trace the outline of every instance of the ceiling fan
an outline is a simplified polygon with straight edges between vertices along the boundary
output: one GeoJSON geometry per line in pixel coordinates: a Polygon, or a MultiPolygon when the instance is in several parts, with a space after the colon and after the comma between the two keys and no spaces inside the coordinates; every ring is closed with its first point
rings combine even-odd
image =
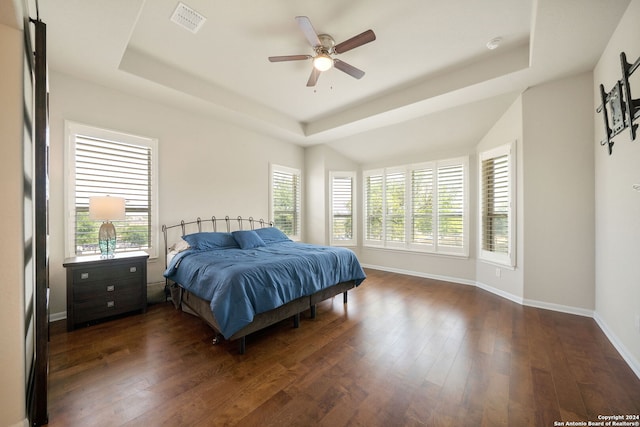
{"type": "Polygon", "coordinates": [[[312,59],[313,66],[312,71],[307,83],[307,87],[315,86],[319,77],[322,72],[334,67],[357,79],[363,78],[365,72],[339,59],[333,57],[332,55],[343,53],[370,42],[376,39],[374,32],[370,29],[347,40],[337,44],[331,36],[327,34],[317,34],[308,17],[304,16],[297,16],[295,18],[300,28],[311,45],[316,55],[298,55],[272,56],[268,58],[270,62],[279,62],[312,59]]]}

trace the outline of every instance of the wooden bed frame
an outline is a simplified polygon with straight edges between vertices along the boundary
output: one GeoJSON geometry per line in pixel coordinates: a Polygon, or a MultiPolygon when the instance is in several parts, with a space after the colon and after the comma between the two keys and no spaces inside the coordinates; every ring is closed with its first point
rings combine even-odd
{"type": "MultiPolygon", "coordinates": [[[[244,354],[246,350],[246,336],[250,334],[288,318],[293,318],[294,328],[299,327],[300,313],[310,309],[311,318],[316,318],[316,304],[339,294],[343,293],[343,303],[347,304],[347,291],[355,286],[355,281],[349,281],[336,284],[321,290],[309,296],[301,297],[269,311],[257,314],[251,323],[232,335],[229,340],[239,340],[239,353],[244,354]]],[[[263,227],[273,226],[273,223],[267,223],[261,219],[257,221],[251,217],[247,218],[238,217],[232,221],[228,216],[223,219],[213,218],[204,220],[198,218],[194,221],[188,222],[182,221],[178,224],[168,226],[162,225],[165,250],[165,269],[167,265],[167,256],[169,248],[169,242],[177,241],[181,237],[192,232],[213,231],[218,231],[219,223],[223,222],[225,232],[247,229],[253,230],[256,226],[263,227]],[[181,232],[172,240],[170,234],[172,230],[181,232]],[[207,226],[203,231],[203,224],[207,226]]],[[[210,302],[198,297],[171,280],[166,278],[166,288],[170,294],[176,308],[181,310],[185,307],[206,322],[217,334],[212,343],[216,344],[223,340],[219,325],[210,308],[210,302]]]]}

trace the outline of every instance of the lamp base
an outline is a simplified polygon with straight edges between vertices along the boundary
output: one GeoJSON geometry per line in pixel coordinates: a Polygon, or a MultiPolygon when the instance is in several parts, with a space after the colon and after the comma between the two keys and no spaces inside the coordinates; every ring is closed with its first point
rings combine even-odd
{"type": "Polygon", "coordinates": [[[114,225],[110,222],[106,220],[101,226],[99,230],[99,246],[102,259],[103,258],[113,258],[115,254],[116,242],[116,233],[114,225]]]}

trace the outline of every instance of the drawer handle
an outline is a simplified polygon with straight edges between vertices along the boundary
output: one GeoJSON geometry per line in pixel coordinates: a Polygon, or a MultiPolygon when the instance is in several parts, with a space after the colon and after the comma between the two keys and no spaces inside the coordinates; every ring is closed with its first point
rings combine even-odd
{"type": "Polygon", "coordinates": [[[87,272],[83,272],[82,274],[81,272],[80,278],[83,279],[88,279],[89,277],[89,273],[87,272]]]}
{"type": "Polygon", "coordinates": [[[115,302],[113,301],[108,301],[107,304],[107,308],[113,308],[115,306],[115,302]]]}
{"type": "Polygon", "coordinates": [[[137,271],[137,267],[133,266],[129,268],[129,270],[131,273],[135,273],[137,271]]]}
{"type": "Polygon", "coordinates": [[[109,285],[106,287],[106,291],[109,292],[113,292],[115,289],[115,285],[109,285]]]}

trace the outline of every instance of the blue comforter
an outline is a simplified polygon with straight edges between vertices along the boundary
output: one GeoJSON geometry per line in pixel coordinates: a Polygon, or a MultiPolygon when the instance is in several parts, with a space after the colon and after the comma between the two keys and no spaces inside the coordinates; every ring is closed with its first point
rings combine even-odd
{"type": "Polygon", "coordinates": [[[255,315],[278,307],[297,298],[310,295],[322,289],[341,282],[354,281],[357,287],[365,278],[365,274],[353,252],[345,248],[322,246],[286,241],[252,249],[185,250],[174,257],[164,274],[168,278],[178,283],[199,297],[211,302],[211,309],[221,328],[221,333],[227,338],[253,321],[255,315]]]}

